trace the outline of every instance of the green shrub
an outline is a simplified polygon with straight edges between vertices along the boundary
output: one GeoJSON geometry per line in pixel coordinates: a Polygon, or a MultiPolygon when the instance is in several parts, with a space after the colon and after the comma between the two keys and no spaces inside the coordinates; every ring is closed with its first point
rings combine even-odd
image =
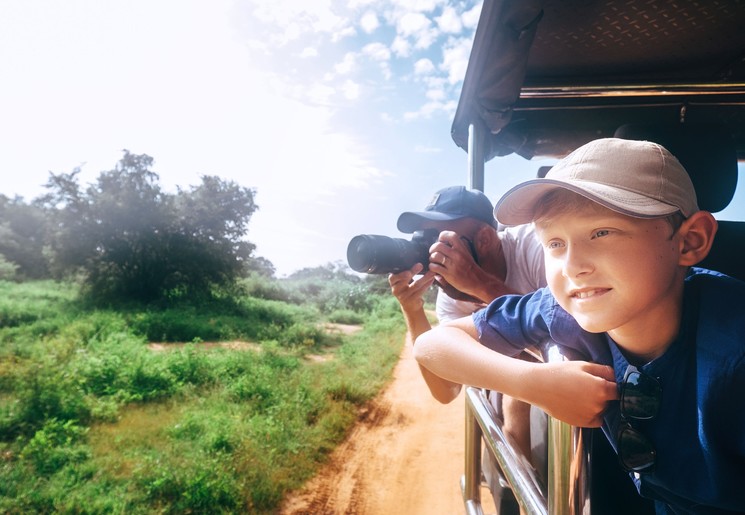
{"type": "Polygon", "coordinates": [[[254,339],[262,337],[264,326],[270,325],[283,329],[301,321],[317,319],[318,314],[315,310],[304,307],[290,305],[275,301],[251,298],[243,298],[227,302],[221,302],[211,306],[188,306],[182,305],[172,308],[129,313],[128,318],[131,329],[150,341],[169,342],[190,342],[196,339],[203,341],[212,341],[236,339],[254,339]]]}
{"type": "Polygon", "coordinates": [[[225,408],[215,409],[211,407],[187,412],[182,419],[170,431],[170,435],[179,440],[189,441],[191,445],[201,446],[203,451],[209,454],[218,453],[228,453],[237,448],[241,439],[241,428],[235,417],[231,417],[225,408]]]}
{"type": "Polygon", "coordinates": [[[214,341],[221,338],[221,327],[208,315],[201,314],[194,308],[180,308],[180,309],[157,311],[149,311],[136,314],[131,321],[131,325],[134,331],[145,336],[146,340],[160,342],[190,342],[197,338],[206,341],[214,341]]]}
{"type": "Polygon", "coordinates": [[[32,463],[37,473],[48,476],[58,471],[70,463],[74,463],[84,461],[90,457],[90,450],[81,443],[87,431],[71,420],[61,421],[53,418],[46,421],[41,429],[37,431],[24,448],[21,454],[22,458],[32,463]]]}
{"type": "MultiPolygon", "coordinates": [[[[237,401],[250,402],[256,411],[263,412],[275,404],[277,386],[267,381],[270,374],[265,373],[263,377],[258,373],[254,375],[240,377],[226,386],[226,390],[232,400],[237,401]]],[[[270,368],[265,370],[270,373],[270,368]]],[[[262,369],[255,369],[258,372],[262,369]]]]}
{"type": "Polygon", "coordinates": [[[17,402],[16,407],[10,416],[6,417],[5,424],[4,438],[9,439],[17,435],[26,434],[31,434],[43,427],[47,420],[72,421],[79,423],[87,423],[90,419],[90,409],[86,401],[84,392],[76,378],[57,367],[45,366],[39,364],[28,368],[22,375],[17,376],[18,381],[14,391],[17,402]]]}
{"type": "Polygon", "coordinates": [[[128,384],[129,392],[134,399],[146,401],[160,399],[172,395],[178,388],[178,382],[167,366],[162,361],[155,359],[144,359],[134,364],[127,372],[128,376],[128,384]]]}
{"type": "Polygon", "coordinates": [[[187,384],[197,386],[209,385],[217,380],[216,371],[211,357],[198,348],[200,344],[197,342],[188,345],[180,351],[171,352],[166,356],[163,357],[166,361],[169,370],[179,384],[187,384]]]}
{"type": "Polygon", "coordinates": [[[362,324],[365,320],[365,316],[357,312],[350,309],[340,309],[332,312],[328,315],[327,319],[331,322],[343,324],[354,325],[358,325],[362,324]]]}
{"type": "Polygon", "coordinates": [[[290,293],[283,285],[283,284],[275,279],[256,274],[253,274],[248,277],[241,280],[239,284],[243,292],[246,296],[261,299],[285,302],[291,302],[290,293]]]}
{"type": "Polygon", "coordinates": [[[160,459],[152,459],[137,472],[137,482],[149,499],[162,507],[162,513],[225,513],[242,511],[243,502],[239,482],[233,475],[224,473],[218,459],[202,456],[197,460],[192,460],[187,467],[160,459]]]}
{"type": "Polygon", "coordinates": [[[0,281],[11,281],[15,279],[19,267],[14,263],[9,261],[0,253],[0,281]]]}

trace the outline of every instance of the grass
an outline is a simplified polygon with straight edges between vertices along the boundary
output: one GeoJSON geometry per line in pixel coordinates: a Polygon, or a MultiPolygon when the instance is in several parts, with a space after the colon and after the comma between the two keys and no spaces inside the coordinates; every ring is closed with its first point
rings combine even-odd
{"type": "Polygon", "coordinates": [[[316,307],[246,297],[219,301],[213,305],[116,310],[97,310],[77,304],[75,287],[51,283],[14,284],[1,282],[0,325],[0,513],[274,513],[286,492],[303,484],[347,433],[362,406],[377,394],[389,379],[400,350],[405,330],[395,300],[387,298],[372,303],[373,308],[361,314],[334,308],[338,320],[362,320],[363,330],[352,335],[328,334],[318,327],[324,318],[316,307]],[[249,339],[257,344],[242,350],[201,347],[202,340],[249,339]],[[148,350],[147,341],[178,341],[192,342],[165,352],[148,350]],[[313,360],[307,358],[320,352],[331,359],[313,360]]]}

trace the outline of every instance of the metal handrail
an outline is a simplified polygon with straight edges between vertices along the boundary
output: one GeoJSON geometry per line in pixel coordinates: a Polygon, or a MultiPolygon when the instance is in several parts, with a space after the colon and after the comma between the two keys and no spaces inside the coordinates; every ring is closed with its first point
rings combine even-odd
{"type": "Polygon", "coordinates": [[[489,451],[495,458],[522,508],[529,514],[547,515],[546,495],[542,490],[535,470],[527,459],[502,429],[502,422],[489,402],[484,390],[468,387],[466,391],[466,445],[465,456],[466,466],[462,485],[466,512],[470,514],[482,514],[480,494],[481,472],[481,440],[485,442],[489,451]]]}
{"type": "MultiPolygon", "coordinates": [[[[502,423],[488,400],[484,390],[468,387],[466,391],[466,408],[465,473],[461,481],[466,513],[470,515],[483,515],[480,492],[481,476],[481,441],[485,443],[488,450],[494,457],[523,512],[532,515],[576,515],[590,513],[589,466],[588,447],[581,429],[549,417],[547,446],[548,450],[548,466],[547,489],[542,487],[535,470],[525,456],[502,429],[502,423]]],[[[544,360],[553,362],[567,360],[556,344],[548,344],[543,351],[544,360]]]]}

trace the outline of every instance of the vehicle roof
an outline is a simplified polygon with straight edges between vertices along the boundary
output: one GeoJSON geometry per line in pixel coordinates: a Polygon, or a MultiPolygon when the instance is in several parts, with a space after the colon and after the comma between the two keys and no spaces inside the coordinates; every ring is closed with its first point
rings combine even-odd
{"type": "Polygon", "coordinates": [[[716,124],[732,137],[738,160],[745,161],[745,0],[686,1],[682,0],[485,0],[477,29],[451,133],[457,145],[468,150],[469,125],[474,124],[488,129],[484,144],[484,159],[515,153],[529,159],[533,157],[561,157],[586,142],[599,137],[611,137],[621,125],[654,123],[696,125],[716,124]]]}

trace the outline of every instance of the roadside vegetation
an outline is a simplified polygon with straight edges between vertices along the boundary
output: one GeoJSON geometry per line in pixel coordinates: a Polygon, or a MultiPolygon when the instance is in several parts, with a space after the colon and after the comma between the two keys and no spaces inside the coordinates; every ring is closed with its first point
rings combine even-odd
{"type": "Polygon", "coordinates": [[[376,395],[389,378],[402,344],[404,329],[394,299],[373,292],[363,293],[364,282],[313,280],[311,275],[300,280],[252,279],[243,285],[245,289],[266,290],[287,300],[268,299],[244,294],[195,305],[185,303],[165,308],[95,309],[78,300],[77,286],[49,281],[0,284],[0,513],[269,513],[275,510],[286,492],[310,477],[355,421],[359,408],[376,395]],[[361,324],[362,330],[351,335],[325,330],[322,321],[361,324]],[[205,342],[250,341],[250,347],[206,347],[205,342]],[[167,350],[153,351],[147,342],[189,342],[167,350]],[[293,304],[291,298],[304,297],[304,304],[293,304]]]}
{"type": "Polygon", "coordinates": [[[46,195],[31,202],[0,195],[0,513],[129,513],[275,513],[285,493],[302,485],[348,432],[360,411],[387,383],[402,346],[405,326],[384,277],[358,277],[340,263],[301,270],[287,278],[275,279],[273,264],[254,253],[255,246],[246,239],[249,221],[256,208],[253,190],[206,175],[199,186],[169,194],[161,190],[149,156],[125,153],[120,163],[87,186],[79,185],[78,172],[50,174],[46,195]],[[361,329],[353,334],[328,329],[330,324],[356,325],[361,329]]]}

